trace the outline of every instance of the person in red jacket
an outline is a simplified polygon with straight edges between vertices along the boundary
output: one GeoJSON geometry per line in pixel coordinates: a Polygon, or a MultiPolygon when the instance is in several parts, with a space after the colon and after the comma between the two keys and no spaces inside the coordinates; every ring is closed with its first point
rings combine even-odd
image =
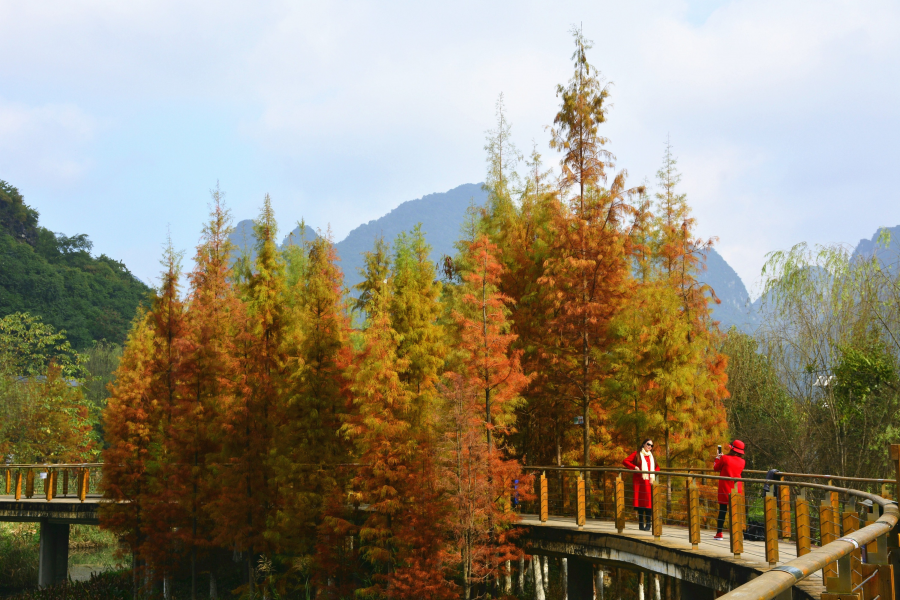
{"type": "MultiPolygon", "coordinates": [[[[730,450],[727,455],[717,454],[713,468],[723,476],[741,478],[745,466],[744,453],[745,446],[741,440],[734,440],[730,446],[730,450]]],[[[718,495],[719,511],[717,521],[717,532],[714,539],[723,539],[722,529],[729,506],[729,497],[736,484],[739,493],[743,493],[743,487],[742,482],[735,482],[727,480],[719,480],[718,489],[718,495]]]]}
{"type": "MultiPolygon", "coordinates": [[[[637,510],[639,519],[640,529],[650,531],[652,522],[652,485],[656,479],[656,475],[649,473],[637,473],[633,475],[634,506],[637,510]]],[[[622,463],[628,468],[640,471],[659,471],[660,467],[656,464],[652,451],[654,445],[652,440],[648,439],[641,444],[641,448],[626,458],[622,463]]]]}

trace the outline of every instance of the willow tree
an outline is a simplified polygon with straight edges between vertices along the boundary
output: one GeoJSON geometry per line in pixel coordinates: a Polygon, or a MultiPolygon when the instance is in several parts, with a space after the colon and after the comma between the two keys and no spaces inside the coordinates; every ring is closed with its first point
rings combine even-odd
{"type": "Polygon", "coordinates": [[[763,296],[763,323],[757,333],[762,351],[767,355],[809,432],[807,438],[819,441],[805,448],[798,467],[849,476],[883,476],[886,471],[884,445],[890,433],[898,427],[898,387],[896,375],[900,348],[894,338],[898,325],[893,299],[898,280],[877,252],[867,256],[840,245],[810,247],[799,243],[788,251],[771,253],[765,266],[766,283],[763,296]]]}

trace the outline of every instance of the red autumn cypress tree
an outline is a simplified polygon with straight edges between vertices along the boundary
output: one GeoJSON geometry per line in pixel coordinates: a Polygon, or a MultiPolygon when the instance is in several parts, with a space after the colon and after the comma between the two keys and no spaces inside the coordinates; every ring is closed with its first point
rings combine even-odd
{"type": "Polygon", "coordinates": [[[718,331],[711,319],[708,304],[714,298],[709,287],[698,281],[699,256],[712,242],[690,239],[694,223],[685,196],[675,191],[680,178],[668,143],[664,164],[658,173],[659,187],[655,219],[642,221],[634,237],[640,251],[636,257],[641,278],[629,304],[620,314],[613,328],[620,337],[611,355],[615,366],[615,376],[608,387],[610,396],[618,400],[615,415],[622,444],[632,448],[646,437],[654,437],[667,466],[690,465],[708,453],[724,433],[725,417],[721,399],[726,396],[724,369],[725,359],[717,350],[718,331]]]}
{"type": "Polygon", "coordinates": [[[187,526],[179,528],[176,534],[183,548],[190,551],[192,590],[192,597],[196,597],[196,574],[197,552],[209,547],[212,537],[213,523],[206,508],[219,494],[215,462],[219,459],[222,441],[219,424],[223,408],[234,404],[237,388],[236,374],[242,372],[234,346],[244,326],[244,309],[229,279],[229,264],[233,248],[229,240],[231,217],[223,202],[221,190],[217,189],[212,192],[213,201],[210,220],[204,228],[195,258],[195,266],[189,277],[191,287],[180,377],[182,389],[173,424],[171,441],[176,465],[174,475],[169,484],[176,492],[189,520],[187,526]]]}
{"type": "Polygon", "coordinates": [[[605,121],[607,88],[602,85],[599,73],[587,61],[586,53],[592,44],[575,30],[575,72],[568,87],[559,86],[562,105],[556,117],[551,146],[562,151],[563,186],[575,189],[565,205],[557,205],[553,221],[554,242],[539,282],[545,287],[553,315],[549,326],[555,338],[544,354],[557,375],[557,389],[581,412],[582,430],[580,460],[585,467],[606,454],[610,437],[607,402],[599,396],[603,383],[610,375],[606,360],[612,339],[608,330],[610,322],[624,303],[631,289],[628,238],[624,231],[625,221],[632,210],[626,199],[636,191],[626,189],[624,171],[614,177],[608,188],[603,186],[609,154],[603,147],[607,140],[598,134],[598,126],[605,121]],[[592,446],[594,438],[602,443],[592,446]]]}
{"type": "Polygon", "coordinates": [[[145,499],[143,542],[140,552],[150,569],[151,579],[157,582],[169,577],[180,562],[180,545],[176,542],[175,529],[187,525],[188,519],[177,490],[170,485],[177,472],[177,454],[173,442],[173,431],[177,424],[177,414],[182,401],[180,371],[183,365],[183,349],[186,332],[185,307],[180,295],[181,263],[182,253],[174,250],[170,240],[163,259],[164,271],[159,291],[153,301],[148,315],[153,337],[153,348],[149,363],[150,386],[147,392],[151,408],[149,419],[151,430],[145,499]]]}
{"type": "Polygon", "coordinates": [[[671,146],[667,140],[663,165],[656,175],[658,180],[655,261],[656,273],[660,283],[670,288],[679,300],[671,316],[680,322],[671,329],[681,331],[680,337],[674,341],[679,350],[669,349],[668,356],[678,356],[683,365],[681,374],[673,367],[667,377],[659,382],[653,404],[664,420],[660,430],[668,467],[675,461],[690,462],[708,453],[723,436],[725,428],[725,411],[722,400],[728,397],[725,371],[726,357],[718,351],[721,335],[711,317],[710,303],[719,301],[711,287],[699,281],[700,257],[712,247],[714,240],[692,239],[696,222],[691,216],[686,196],[675,191],[681,178],[671,146]]]}
{"type": "Polygon", "coordinates": [[[523,479],[518,463],[507,454],[507,437],[513,430],[514,410],[520,399],[519,392],[528,384],[529,378],[523,374],[519,360],[521,352],[509,348],[517,336],[509,333],[507,299],[496,289],[503,269],[496,259],[497,247],[481,234],[467,246],[462,292],[456,317],[462,353],[461,373],[448,374],[447,399],[450,403],[454,429],[450,432],[455,467],[450,469],[455,508],[456,538],[468,596],[472,583],[483,585],[499,577],[505,563],[519,555],[512,543],[510,525],[518,520],[510,502],[514,480],[523,479]]]}
{"type": "Polygon", "coordinates": [[[133,594],[137,598],[138,565],[144,560],[141,551],[143,543],[144,517],[146,513],[145,497],[147,492],[146,473],[150,459],[152,436],[151,415],[153,411],[149,395],[150,361],[153,350],[153,334],[147,314],[139,314],[130,330],[116,373],[115,382],[109,386],[111,394],[103,415],[105,438],[109,446],[102,452],[105,498],[111,502],[101,504],[101,526],[114,532],[129,545],[132,552],[135,583],[133,594]]]}
{"type": "Polygon", "coordinates": [[[520,352],[510,351],[510,346],[517,336],[510,333],[507,318],[509,298],[502,295],[497,288],[502,268],[495,258],[498,248],[482,235],[469,245],[466,263],[470,270],[463,275],[464,289],[460,309],[456,316],[460,334],[461,348],[468,354],[464,361],[467,379],[474,388],[479,390],[484,399],[483,411],[488,449],[493,448],[494,429],[504,435],[510,426],[519,392],[527,385],[529,378],[523,374],[519,360],[520,352]]]}
{"type": "Polygon", "coordinates": [[[185,526],[185,517],[177,495],[169,485],[175,462],[171,441],[172,425],[180,399],[179,372],[182,363],[181,348],[184,335],[184,307],[179,297],[180,254],[173,250],[170,241],[162,261],[165,267],[160,288],[153,300],[150,311],[137,323],[129,339],[105,415],[110,449],[104,454],[109,498],[128,501],[128,506],[110,507],[104,514],[104,525],[127,534],[135,559],[135,575],[143,574],[148,582],[157,581],[171,573],[177,560],[178,548],[173,535],[173,527],[185,526]]]}
{"type": "Polygon", "coordinates": [[[242,368],[235,400],[223,412],[220,423],[223,435],[219,494],[210,507],[215,523],[215,542],[243,555],[248,591],[252,594],[256,581],[255,564],[259,554],[271,553],[272,547],[266,536],[268,524],[272,522],[277,501],[270,461],[275,429],[283,413],[283,394],[286,363],[285,333],[289,328],[285,307],[285,287],[284,264],[276,245],[277,226],[270,198],[266,195],[261,213],[254,225],[257,252],[254,268],[242,290],[247,313],[245,331],[238,337],[236,352],[242,368]]]}
{"type": "MultiPolygon", "coordinates": [[[[415,411],[414,395],[401,380],[399,373],[408,368],[408,359],[397,358],[398,335],[391,326],[387,310],[387,299],[380,295],[370,305],[369,325],[364,334],[364,348],[352,370],[353,413],[347,416],[344,430],[355,447],[360,466],[351,484],[359,502],[370,506],[359,529],[359,554],[373,572],[372,585],[358,592],[378,597],[397,598],[454,598],[456,592],[448,579],[443,532],[446,522],[446,505],[440,501],[442,494],[437,475],[436,449],[416,426],[419,416],[415,411]]],[[[346,525],[346,521],[333,517],[328,522],[329,531],[346,525]]]]}

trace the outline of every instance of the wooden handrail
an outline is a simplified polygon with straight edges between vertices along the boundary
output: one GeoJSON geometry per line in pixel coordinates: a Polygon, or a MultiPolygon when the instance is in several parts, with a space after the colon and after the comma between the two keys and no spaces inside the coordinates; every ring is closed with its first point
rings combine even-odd
{"type": "MultiPolygon", "coordinates": [[[[522,469],[526,471],[603,472],[652,473],[649,471],[643,471],[619,467],[592,466],[592,467],[549,465],[551,466],[523,466],[522,469]]],[[[844,477],[818,474],[803,474],[778,472],[778,476],[783,476],[861,482],[866,483],[891,484],[896,485],[898,481],[890,479],[876,479],[844,477]]],[[[769,481],[774,484],[799,484],[802,482],[791,482],[784,480],[769,480],[758,478],[735,478],[703,474],[702,479],[720,479],[756,483],[769,481]]],[[[693,477],[697,475],[692,472],[701,470],[689,468],[683,471],[663,470],[651,472],[663,476],[693,477]]],[[[758,471],[745,470],[743,473],[764,474],[768,472],[758,471]]],[[[839,492],[845,490],[842,488],[835,488],[839,492]]]]}
{"type": "Polygon", "coordinates": [[[1,463],[0,467],[7,469],[40,468],[95,468],[102,467],[104,463],[28,463],[24,464],[10,463],[11,464],[1,463]]]}

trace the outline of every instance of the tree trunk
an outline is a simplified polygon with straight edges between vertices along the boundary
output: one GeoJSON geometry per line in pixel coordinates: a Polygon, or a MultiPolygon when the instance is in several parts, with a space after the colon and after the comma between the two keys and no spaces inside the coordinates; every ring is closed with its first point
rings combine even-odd
{"type": "Polygon", "coordinates": [[[637,595],[638,600],[645,600],[644,592],[645,582],[645,575],[643,571],[638,574],[638,597],[637,595]]]}
{"type": "Polygon", "coordinates": [[[507,595],[512,593],[512,570],[511,561],[507,560],[505,563],[506,572],[505,570],[505,584],[504,591],[507,595]]]}
{"type": "Polygon", "coordinates": [[[533,555],[532,560],[534,579],[535,600],[545,600],[545,591],[542,579],[541,557],[537,555],[533,555]]]}
{"type": "Polygon", "coordinates": [[[605,600],[605,572],[603,568],[597,568],[595,582],[595,587],[594,600],[605,600]]]}
{"type": "Polygon", "coordinates": [[[469,555],[468,551],[464,548],[463,565],[464,596],[465,600],[470,600],[471,596],[471,592],[470,569],[469,555]]]}
{"type": "Polygon", "coordinates": [[[561,558],[560,563],[560,576],[561,596],[562,600],[568,600],[568,577],[567,558],[561,558]]]}
{"type": "Polygon", "coordinates": [[[542,578],[543,588],[545,593],[549,593],[549,557],[544,555],[543,560],[543,569],[542,578]]]}
{"type": "Polygon", "coordinates": [[[524,553],[519,556],[518,583],[518,595],[523,596],[525,592],[525,573],[526,569],[525,558],[524,553]]]}
{"type": "Polygon", "coordinates": [[[217,585],[216,578],[214,573],[211,569],[210,573],[209,590],[209,595],[211,600],[218,600],[217,585]]]}

